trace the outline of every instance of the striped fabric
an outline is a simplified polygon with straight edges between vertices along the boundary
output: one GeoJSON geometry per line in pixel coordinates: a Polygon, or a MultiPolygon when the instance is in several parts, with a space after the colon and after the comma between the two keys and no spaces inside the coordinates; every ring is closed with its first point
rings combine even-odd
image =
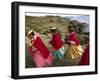
{"type": "Polygon", "coordinates": [[[64,47],[60,48],[59,50],[53,51],[53,55],[59,58],[59,59],[63,59],[64,57],[65,50],[64,47]]]}

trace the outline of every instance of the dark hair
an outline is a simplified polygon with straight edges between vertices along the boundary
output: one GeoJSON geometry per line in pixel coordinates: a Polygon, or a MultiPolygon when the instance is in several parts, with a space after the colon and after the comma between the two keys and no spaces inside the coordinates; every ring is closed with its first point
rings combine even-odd
{"type": "Polygon", "coordinates": [[[27,36],[30,37],[28,36],[32,35],[34,36],[34,32],[31,32],[31,34],[27,36]]]}
{"type": "Polygon", "coordinates": [[[57,32],[56,29],[50,29],[50,32],[56,33],[57,32]]]}
{"type": "Polygon", "coordinates": [[[69,31],[72,32],[74,31],[74,29],[72,25],[69,25],[68,28],[69,31]]]}
{"type": "Polygon", "coordinates": [[[32,35],[34,35],[34,32],[31,32],[32,35]]]}

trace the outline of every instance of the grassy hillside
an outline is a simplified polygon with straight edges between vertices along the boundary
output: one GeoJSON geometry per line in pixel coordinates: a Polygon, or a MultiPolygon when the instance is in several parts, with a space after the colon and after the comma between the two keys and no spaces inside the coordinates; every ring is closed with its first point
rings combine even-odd
{"type": "Polygon", "coordinates": [[[68,20],[63,18],[59,16],[43,16],[39,17],[33,16],[26,16],[26,27],[32,28],[33,29],[38,32],[42,34],[47,34],[45,33],[49,32],[49,28],[52,27],[56,26],[58,29],[62,34],[63,35],[65,35],[67,31],[67,29],[69,22],[69,18],[68,20]]]}
{"type": "MultiPolygon", "coordinates": [[[[64,40],[64,39],[68,33],[68,29],[67,28],[69,25],[71,21],[70,19],[59,17],[61,16],[39,16],[41,17],[33,16],[25,16],[25,22],[26,34],[28,30],[31,29],[32,29],[38,32],[40,35],[43,41],[49,50],[50,50],[51,46],[50,48],[50,45],[48,45],[48,42],[51,38],[51,36],[49,32],[49,28],[52,27],[56,26],[60,35],[61,35],[62,40],[64,40]]],[[[58,59],[56,59],[53,61],[53,65],[51,66],[70,66],[77,65],[79,62],[81,57],[78,57],[78,58],[74,60],[70,59],[70,56],[67,52],[67,46],[65,43],[64,46],[66,50],[65,56],[63,60],[62,61],[58,59]]],[[[26,68],[30,68],[35,67],[35,66],[34,62],[29,54],[27,44],[26,46],[26,55],[25,59],[26,63],[25,66],[26,68]]],[[[85,37],[89,38],[89,33],[80,33],[78,36],[81,41],[81,43],[83,46],[83,48],[85,48],[86,40],[83,38],[85,37]]],[[[75,23],[78,24],[78,23],[81,24],[78,22],[75,23]]]]}

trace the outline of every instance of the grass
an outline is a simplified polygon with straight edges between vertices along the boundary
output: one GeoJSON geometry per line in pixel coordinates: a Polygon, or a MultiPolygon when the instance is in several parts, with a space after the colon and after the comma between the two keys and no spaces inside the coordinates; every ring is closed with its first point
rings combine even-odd
{"type": "MultiPolygon", "coordinates": [[[[31,28],[39,33],[43,41],[49,50],[51,50],[51,46],[49,44],[48,46],[48,41],[51,39],[49,31],[49,27],[52,26],[58,26],[56,27],[60,30],[58,30],[63,41],[64,39],[68,33],[67,30],[68,25],[70,21],[71,20],[63,20],[62,18],[56,17],[52,18],[54,17],[41,17],[41,18],[34,16],[35,17],[27,16],[26,17],[26,21],[25,19],[26,24],[25,25],[27,30],[27,28],[29,29],[31,28]]],[[[64,56],[64,57],[61,61],[59,58],[55,58],[53,61],[52,67],[68,66],[74,66],[78,65],[81,58],[81,56],[77,57],[76,59],[72,60],[70,54],[68,54],[67,50],[67,46],[68,45],[64,44],[65,50],[66,50],[64,56]]],[[[25,54],[25,67],[28,68],[34,68],[36,67],[34,61],[30,55],[28,51],[27,44],[25,50],[26,51],[25,54]]],[[[79,38],[81,42],[82,47],[85,48],[86,41],[90,41],[83,38],[85,37],[89,38],[89,33],[82,33],[78,35],[79,38]]]]}
{"type": "MultiPolygon", "coordinates": [[[[67,53],[67,45],[64,45],[66,52],[65,50],[64,58],[62,59],[56,58],[54,59],[51,67],[57,67],[60,66],[58,67],[65,66],[75,66],[79,64],[81,56],[78,57],[73,60],[71,58],[70,54],[67,53]]],[[[25,63],[26,66],[24,67],[28,68],[32,68],[36,67],[34,61],[31,57],[27,49],[26,50],[26,65],[25,63]]],[[[49,49],[50,49],[50,48],[49,47],[49,49]]]]}

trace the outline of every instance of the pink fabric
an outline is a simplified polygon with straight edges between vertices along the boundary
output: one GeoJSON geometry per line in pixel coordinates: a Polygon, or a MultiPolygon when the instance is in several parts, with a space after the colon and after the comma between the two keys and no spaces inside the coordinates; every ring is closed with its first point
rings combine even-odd
{"type": "Polygon", "coordinates": [[[71,41],[75,42],[76,45],[80,45],[80,41],[77,37],[77,36],[76,32],[72,32],[68,37],[68,40],[71,41]]]}
{"type": "Polygon", "coordinates": [[[36,67],[42,67],[46,66],[46,64],[45,60],[39,51],[34,50],[31,46],[29,49],[30,54],[36,65],[36,67]]]}
{"type": "Polygon", "coordinates": [[[48,65],[52,65],[53,59],[53,57],[51,53],[46,60],[45,58],[45,60],[48,65]]]}
{"type": "Polygon", "coordinates": [[[36,32],[34,30],[35,35],[39,37],[41,36],[36,32]]]}
{"type": "Polygon", "coordinates": [[[37,53],[37,55],[35,52],[34,56],[34,60],[37,67],[43,67],[47,65],[44,58],[41,56],[41,53],[37,53]]]}
{"type": "Polygon", "coordinates": [[[52,65],[53,57],[51,53],[46,59],[44,58],[43,58],[42,54],[38,51],[32,49],[32,47],[30,47],[29,50],[30,53],[32,58],[34,61],[36,65],[36,67],[44,67],[48,65],[50,65],[48,66],[52,65]]]}
{"type": "Polygon", "coordinates": [[[58,33],[56,32],[53,36],[52,40],[50,42],[52,46],[55,50],[59,50],[63,45],[63,43],[58,33]]]}

